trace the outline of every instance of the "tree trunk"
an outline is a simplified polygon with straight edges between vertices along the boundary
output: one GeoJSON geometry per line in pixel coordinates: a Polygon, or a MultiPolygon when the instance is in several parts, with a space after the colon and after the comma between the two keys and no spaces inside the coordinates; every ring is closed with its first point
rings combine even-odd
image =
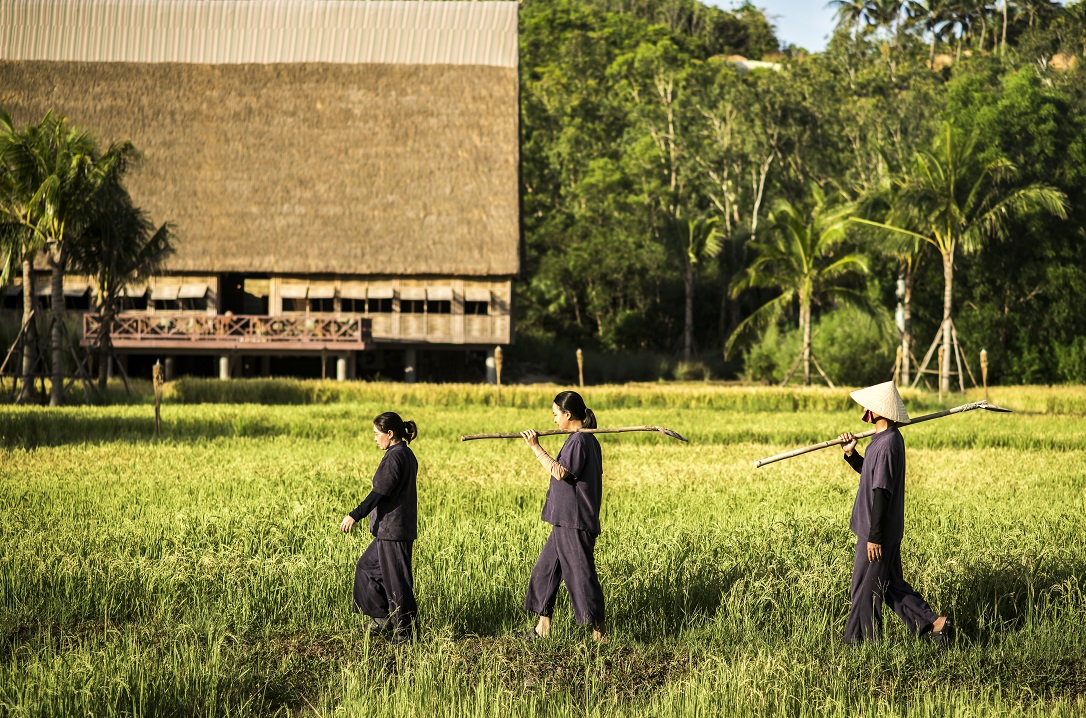
{"type": "Polygon", "coordinates": [[[913,265],[909,263],[906,267],[904,296],[903,301],[902,361],[901,370],[901,387],[908,387],[910,380],[911,322],[911,300],[915,278],[913,265]]]}
{"type": "Polygon", "coordinates": [[[109,364],[111,360],[111,335],[113,316],[112,308],[101,307],[101,322],[99,330],[98,357],[98,381],[99,389],[104,392],[108,386],[109,364]]]}
{"type": "Polygon", "coordinates": [[[685,263],[684,279],[685,299],[685,312],[683,338],[683,362],[690,362],[692,358],[693,346],[693,310],[694,288],[694,266],[688,256],[685,263]]]}
{"type": "Polygon", "coordinates": [[[52,321],[51,339],[52,361],[52,383],[50,395],[50,406],[59,406],[62,402],[64,390],[64,333],[66,328],[64,323],[65,303],[63,291],[64,264],[66,260],[63,248],[50,249],[50,262],[52,266],[51,289],[51,296],[50,300],[52,321]]]}
{"type": "Polygon", "coordinates": [[[800,313],[803,333],[803,355],[804,377],[804,386],[810,386],[811,354],[811,304],[809,294],[803,293],[800,298],[801,307],[800,313]]]}
{"type": "Polygon", "coordinates": [[[952,309],[953,263],[954,247],[952,243],[949,248],[943,255],[944,283],[944,305],[942,329],[942,343],[944,354],[944,360],[940,369],[940,392],[949,393],[950,361],[952,348],[952,335],[951,331],[952,309]]]}
{"type": "Polygon", "coordinates": [[[934,27],[932,29],[932,38],[930,46],[929,59],[929,66],[931,70],[934,70],[934,62],[936,42],[936,37],[934,27]]]}
{"type": "Polygon", "coordinates": [[[1005,57],[1006,47],[1006,35],[1008,18],[1007,15],[1007,10],[1008,0],[1004,0],[1003,5],[1003,24],[1002,31],[1001,52],[1001,56],[1005,57]]]}
{"type": "Polygon", "coordinates": [[[36,323],[32,315],[34,311],[34,296],[32,262],[27,258],[22,264],[23,296],[23,309],[22,322],[23,326],[22,375],[22,387],[16,403],[27,403],[34,400],[34,380],[33,373],[36,355],[36,323]]]}

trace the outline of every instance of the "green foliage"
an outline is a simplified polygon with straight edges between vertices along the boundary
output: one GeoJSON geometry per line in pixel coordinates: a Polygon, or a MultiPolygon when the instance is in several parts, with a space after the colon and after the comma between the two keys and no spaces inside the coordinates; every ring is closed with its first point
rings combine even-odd
{"type": "MultiPolygon", "coordinates": [[[[730,13],[687,0],[592,1],[534,0],[521,13],[526,263],[526,281],[517,287],[521,329],[621,357],[631,352],[654,352],[662,356],[715,353],[772,294],[752,292],[731,300],[726,289],[756,255],[749,243],[763,240],[769,209],[782,201],[801,203],[811,183],[855,198],[884,186],[888,178],[927,171],[932,162],[916,164],[945,121],[960,129],[977,164],[1001,173],[1016,166],[1018,183],[1003,187],[1004,204],[979,202],[973,231],[958,227],[972,254],[955,253],[955,320],[964,344],[1002,352],[995,381],[1063,381],[1056,350],[1086,334],[1086,315],[1075,310],[1086,302],[1086,242],[1078,228],[1086,224],[1086,27],[1081,2],[1050,11],[1010,7],[1006,54],[1001,49],[1002,18],[991,5],[936,2],[849,2],[827,52],[809,56],[790,48],[777,70],[739,71],[724,55],[762,56],[753,29],[741,43],[735,27],[764,27],[765,18],[748,3],[730,13]],[[699,262],[691,282],[669,226],[687,217],[716,218],[723,248],[715,260],[699,262]],[[1030,192],[1050,207],[1062,192],[1072,213],[1068,220],[1001,213],[1020,205],[1030,192]],[[691,342],[686,341],[683,296],[696,296],[691,342]],[[1052,61],[1060,51],[1079,58],[1069,69],[1052,61]]],[[[943,295],[929,285],[943,280],[932,267],[916,269],[915,253],[898,257],[916,271],[913,343],[925,343],[940,321],[943,295]]],[[[883,262],[863,294],[881,298],[888,309],[899,267],[883,262]]],[[[876,248],[873,230],[855,228],[849,233],[868,254],[876,248]]],[[[910,195],[914,217],[899,213],[898,222],[929,216],[910,195]]],[[[958,209],[969,215],[969,197],[955,197],[958,209]]]]}
{"type": "MultiPolygon", "coordinates": [[[[863,386],[882,382],[892,378],[895,355],[895,349],[885,323],[856,308],[844,308],[824,315],[815,320],[812,331],[812,349],[820,365],[835,384],[863,386]]],[[[796,360],[802,347],[802,331],[796,327],[783,333],[774,325],[766,332],[761,341],[750,349],[745,356],[745,372],[748,380],[775,384],[780,382],[796,360]]]]}
{"type": "Polygon", "coordinates": [[[769,241],[749,242],[756,256],[746,271],[733,284],[733,293],[752,288],[779,288],[782,292],[753,313],[737,327],[725,347],[725,356],[729,354],[739,341],[747,340],[756,329],[774,325],[794,304],[798,304],[805,379],[810,377],[810,338],[813,302],[836,302],[868,308],[868,298],[853,285],[856,275],[868,272],[867,258],[853,251],[844,243],[850,216],[854,210],[850,204],[829,199],[817,185],[811,185],[809,206],[799,207],[783,200],[778,201],[770,215],[769,241]]]}

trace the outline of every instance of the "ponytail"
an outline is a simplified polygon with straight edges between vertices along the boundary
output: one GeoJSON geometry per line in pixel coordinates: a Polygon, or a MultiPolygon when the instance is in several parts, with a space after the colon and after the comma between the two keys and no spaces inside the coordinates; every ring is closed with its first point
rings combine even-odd
{"type": "Polygon", "coordinates": [[[418,437],[418,428],[414,421],[404,421],[396,412],[384,412],[376,417],[373,422],[376,427],[382,432],[392,431],[397,440],[409,443],[418,437]]]}
{"type": "Polygon", "coordinates": [[[595,415],[591,410],[587,408],[583,399],[577,392],[571,391],[562,391],[554,398],[554,403],[563,411],[569,412],[572,418],[582,422],[584,428],[589,429],[593,429],[597,428],[597,423],[595,415]]]}

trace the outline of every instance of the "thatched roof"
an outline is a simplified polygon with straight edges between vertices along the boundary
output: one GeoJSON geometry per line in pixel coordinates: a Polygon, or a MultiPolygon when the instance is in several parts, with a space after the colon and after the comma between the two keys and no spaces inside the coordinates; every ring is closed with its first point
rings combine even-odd
{"type": "MultiPolygon", "coordinates": [[[[102,62],[26,58],[12,50],[13,42],[0,42],[0,102],[19,124],[39,120],[50,108],[92,131],[103,143],[130,138],[145,159],[128,181],[134,197],[155,221],[175,223],[179,249],[167,269],[185,272],[242,272],[351,274],[514,275],[519,271],[518,123],[517,68],[467,57],[464,64],[313,62],[282,62],[207,64],[196,62],[102,62]]],[[[59,51],[40,41],[27,47],[46,56],[59,51]]],[[[390,6],[436,6],[448,3],[385,3],[390,6]]]]}

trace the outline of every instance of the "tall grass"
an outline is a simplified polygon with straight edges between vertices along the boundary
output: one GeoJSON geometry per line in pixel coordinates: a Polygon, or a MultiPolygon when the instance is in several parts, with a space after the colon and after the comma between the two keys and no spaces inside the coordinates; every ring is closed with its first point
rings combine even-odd
{"type": "MultiPolygon", "coordinates": [[[[0,408],[0,633],[0,714],[15,716],[120,715],[628,716],[803,715],[1086,715],[1086,452],[1078,422],[1057,416],[971,414],[908,429],[909,482],[905,575],[937,609],[953,612],[962,635],[947,651],[911,638],[892,615],[882,644],[859,648],[841,646],[853,546],[847,525],[856,479],[834,449],[754,470],[752,460],[859,425],[855,411],[747,412],[709,407],[607,408],[600,419],[619,425],[658,420],[692,437],[689,445],[646,434],[605,438],[605,496],[598,556],[613,643],[599,649],[573,624],[565,593],[560,598],[553,641],[525,646],[511,636],[530,620],[520,608],[526,579],[548,529],[538,519],[547,481],[521,441],[457,442],[461,432],[545,425],[550,388],[539,388],[545,402],[532,408],[387,404],[387,395],[353,403],[302,406],[168,405],[164,439],[151,437],[148,406],[53,410],[0,408]],[[419,644],[395,649],[366,637],[348,605],[353,566],[368,537],[337,533],[338,520],[363,497],[377,460],[368,423],[379,409],[398,408],[420,424],[420,533],[415,560],[423,633],[419,644]]],[[[553,452],[561,439],[543,439],[553,452]]]]}
{"type": "MultiPolygon", "coordinates": [[[[495,386],[480,384],[420,384],[345,382],[287,379],[256,379],[224,381],[206,379],[184,378],[166,385],[166,401],[185,404],[210,403],[243,403],[299,405],[367,402],[403,406],[496,406],[500,401],[495,386]]],[[[651,383],[588,386],[583,391],[590,404],[602,409],[635,408],[706,409],[744,411],[827,411],[852,409],[854,405],[848,395],[849,388],[740,386],[695,382],[691,383],[651,383]]],[[[992,403],[1006,402],[1011,408],[1042,413],[1086,413],[1086,390],[1082,387],[1014,387],[994,387],[990,392],[992,403]]],[[[504,386],[500,400],[501,406],[525,408],[544,405],[566,386],[542,384],[504,386]]],[[[937,394],[905,389],[902,396],[913,413],[937,410],[984,398],[981,390],[970,390],[965,396],[955,393],[940,401],[937,394]]]]}

